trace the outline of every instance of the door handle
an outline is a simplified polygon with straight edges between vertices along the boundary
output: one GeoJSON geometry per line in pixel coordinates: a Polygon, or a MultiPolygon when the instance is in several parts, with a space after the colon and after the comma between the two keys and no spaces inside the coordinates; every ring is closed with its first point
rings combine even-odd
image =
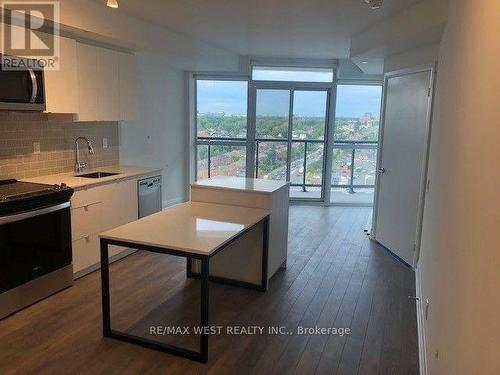
{"type": "Polygon", "coordinates": [[[28,71],[32,82],[32,94],[30,99],[30,103],[35,103],[38,93],[38,85],[36,76],[33,69],[31,69],[28,71]]]}
{"type": "Polygon", "coordinates": [[[378,171],[378,172],[382,174],[386,172],[386,169],[382,167],[383,168],[379,168],[378,171]]]}

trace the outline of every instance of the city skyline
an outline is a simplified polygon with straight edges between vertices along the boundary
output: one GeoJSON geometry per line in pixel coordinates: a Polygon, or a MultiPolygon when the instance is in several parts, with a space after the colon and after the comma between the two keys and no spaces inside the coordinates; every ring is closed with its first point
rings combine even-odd
{"type": "MultiPolygon", "coordinates": [[[[247,115],[247,81],[219,81],[197,80],[197,110],[198,114],[213,113],[223,113],[227,115],[247,115]]],[[[360,118],[366,113],[371,112],[376,120],[380,117],[380,111],[382,87],[377,85],[338,85],[337,92],[336,117],[355,118],[360,118]]],[[[326,95],[322,92],[310,92],[298,91],[294,103],[294,116],[317,117],[324,116],[325,110],[326,95]]],[[[263,115],[273,115],[286,116],[288,111],[288,94],[284,91],[278,92],[274,91],[263,92],[258,100],[258,111],[263,115]]]]}

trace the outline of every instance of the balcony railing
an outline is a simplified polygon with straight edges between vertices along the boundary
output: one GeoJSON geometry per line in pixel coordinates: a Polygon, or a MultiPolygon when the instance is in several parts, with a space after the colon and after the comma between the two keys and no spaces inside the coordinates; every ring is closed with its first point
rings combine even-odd
{"type": "MultiPolygon", "coordinates": [[[[344,188],[349,189],[349,192],[354,193],[355,189],[364,188],[374,188],[374,183],[369,184],[365,183],[355,183],[356,177],[355,173],[357,160],[356,159],[357,152],[361,150],[376,150],[378,142],[374,141],[334,141],[333,150],[345,150],[350,152],[348,164],[346,164],[348,170],[347,183],[333,182],[334,179],[338,181],[337,176],[333,175],[331,188],[344,188]]],[[[307,192],[307,188],[322,188],[322,183],[307,183],[307,174],[309,166],[308,161],[308,152],[313,144],[324,144],[324,140],[298,139],[292,139],[291,144],[303,144],[303,155],[301,159],[295,160],[291,160],[291,168],[295,167],[294,163],[300,162],[302,170],[300,183],[292,182],[291,186],[296,187],[300,187],[302,192],[307,192]]],[[[196,141],[197,145],[206,145],[208,148],[207,152],[208,176],[210,179],[212,172],[212,146],[247,146],[247,141],[241,138],[219,137],[221,138],[206,137],[198,137],[196,141]]],[[[260,147],[262,143],[280,143],[288,146],[288,140],[275,138],[259,138],[255,140],[256,149],[255,168],[255,177],[259,177],[260,159],[260,147]]],[[[275,174],[286,177],[287,167],[286,163],[276,167],[275,174]]],[[[366,161],[372,165],[374,170],[376,163],[376,153],[373,158],[366,161]]],[[[335,169],[338,159],[333,158],[333,169],[335,169]]],[[[373,169],[372,174],[376,173],[373,169]]]]}
{"type": "MultiPolygon", "coordinates": [[[[349,180],[349,183],[332,183],[331,186],[333,188],[348,188],[350,193],[354,193],[356,188],[375,188],[374,182],[373,184],[355,184],[356,158],[356,152],[360,150],[377,150],[378,145],[378,141],[335,141],[333,146],[333,150],[350,150],[349,180]]],[[[376,164],[376,158],[374,158],[373,163],[375,168],[376,164]]],[[[332,163],[336,162],[335,157],[332,163]]]]}

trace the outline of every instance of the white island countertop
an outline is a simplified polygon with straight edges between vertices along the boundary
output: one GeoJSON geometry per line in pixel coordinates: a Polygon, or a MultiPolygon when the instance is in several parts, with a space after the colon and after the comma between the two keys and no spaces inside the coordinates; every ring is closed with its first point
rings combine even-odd
{"type": "Polygon", "coordinates": [[[215,177],[217,178],[203,179],[191,184],[192,187],[198,187],[218,189],[224,190],[225,189],[249,192],[262,193],[272,193],[278,190],[289,186],[289,182],[282,181],[259,179],[236,177],[215,177]]]}
{"type": "Polygon", "coordinates": [[[101,238],[134,244],[150,246],[180,251],[193,254],[210,255],[218,249],[246,230],[259,222],[269,215],[269,211],[261,209],[231,206],[218,204],[193,202],[187,202],[169,208],[157,213],[100,234],[101,238]]]}
{"type": "Polygon", "coordinates": [[[141,176],[160,174],[162,170],[161,168],[147,167],[114,165],[116,166],[103,167],[86,170],[79,174],[85,174],[95,172],[104,172],[117,173],[116,175],[97,179],[78,177],[74,172],[70,172],[23,179],[20,181],[52,185],[63,183],[76,190],[82,189],[93,186],[109,183],[118,180],[126,179],[141,176]]]}

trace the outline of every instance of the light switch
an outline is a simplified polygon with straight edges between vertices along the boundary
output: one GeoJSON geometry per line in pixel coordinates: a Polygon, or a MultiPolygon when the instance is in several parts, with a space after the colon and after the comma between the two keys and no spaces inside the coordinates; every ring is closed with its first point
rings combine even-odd
{"type": "Polygon", "coordinates": [[[40,154],[41,150],[40,149],[41,145],[40,147],[40,142],[33,142],[33,153],[36,154],[40,154]]]}
{"type": "Polygon", "coordinates": [[[102,144],[104,149],[107,149],[108,147],[108,140],[105,136],[102,140],[102,144]]]}

